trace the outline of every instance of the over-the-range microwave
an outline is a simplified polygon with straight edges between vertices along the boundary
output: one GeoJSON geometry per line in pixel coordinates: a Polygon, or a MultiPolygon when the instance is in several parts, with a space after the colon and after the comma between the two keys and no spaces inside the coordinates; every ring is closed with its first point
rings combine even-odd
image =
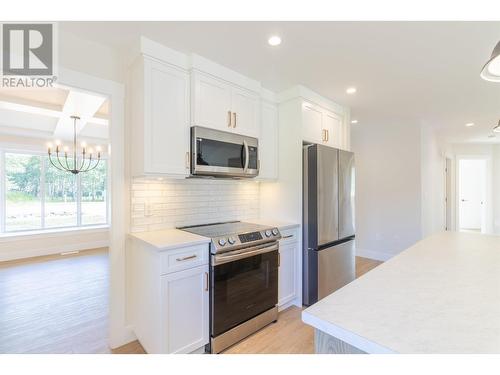
{"type": "Polygon", "coordinates": [[[191,175],[196,176],[229,177],[247,178],[258,176],[259,170],[258,147],[258,139],[242,135],[196,126],[192,126],[191,131],[191,175]]]}

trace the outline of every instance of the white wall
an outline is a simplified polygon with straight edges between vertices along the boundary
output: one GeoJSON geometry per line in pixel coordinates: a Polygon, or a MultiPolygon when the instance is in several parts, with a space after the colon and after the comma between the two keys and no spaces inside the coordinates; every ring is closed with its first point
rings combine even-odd
{"type": "Polygon", "coordinates": [[[110,80],[121,83],[125,82],[126,73],[125,58],[116,51],[106,46],[83,39],[71,33],[66,32],[61,26],[58,37],[59,41],[58,45],[59,47],[58,51],[59,57],[58,65],[62,66],[65,68],[88,74],[96,77],[110,80]]]}
{"type": "Polygon", "coordinates": [[[109,246],[108,245],[109,230],[107,229],[65,230],[60,232],[44,233],[29,235],[14,236],[8,235],[4,236],[0,236],[0,261],[4,261],[39,256],[54,254],[71,251],[79,251],[109,246]]]}
{"type": "Polygon", "coordinates": [[[421,126],[421,183],[422,235],[423,238],[445,229],[445,161],[443,149],[438,138],[432,128],[428,126],[421,126]]]}
{"type": "Polygon", "coordinates": [[[407,248],[421,238],[422,231],[421,220],[421,136],[419,127],[401,124],[359,124],[352,127],[352,149],[355,154],[356,166],[356,206],[357,254],[371,258],[385,260],[407,248]]]}

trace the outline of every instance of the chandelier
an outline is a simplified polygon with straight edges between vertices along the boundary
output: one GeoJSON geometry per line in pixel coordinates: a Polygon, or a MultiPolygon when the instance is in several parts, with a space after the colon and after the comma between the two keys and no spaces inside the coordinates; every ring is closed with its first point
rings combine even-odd
{"type": "Polygon", "coordinates": [[[52,144],[48,144],[48,157],[51,164],[58,170],[70,172],[76,175],[78,173],[91,171],[96,168],[99,164],[101,156],[101,151],[99,147],[96,148],[97,154],[97,159],[93,159],[93,151],[91,148],[87,149],[85,143],[82,143],[81,156],[77,155],[77,139],[76,124],[77,120],[80,120],[80,116],[72,116],[74,132],[73,141],[73,155],[68,158],[68,152],[69,150],[67,146],[63,147],[64,156],[60,155],[62,146],[60,142],[56,142],[55,157],[53,155],[52,148],[52,144]]]}

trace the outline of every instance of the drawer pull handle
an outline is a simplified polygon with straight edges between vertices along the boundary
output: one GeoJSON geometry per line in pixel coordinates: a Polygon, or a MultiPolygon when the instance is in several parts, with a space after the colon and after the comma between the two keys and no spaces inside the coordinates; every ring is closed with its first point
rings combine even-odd
{"type": "Polygon", "coordinates": [[[205,287],[205,291],[208,291],[209,289],[209,276],[208,272],[205,272],[205,282],[206,280],[205,287]]]}
{"type": "Polygon", "coordinates": [[[292,233],[291,235],[287,235],[282,237],[282,239],[285,239],[290,238],[294,236],[292,233]]]}
{"type": "Polygon", "coordinates": [[[178,258],[175,260],[179,261],[179,262],[188,260],[193,259],[197,257],[197,255],[192,255],[190,256],[189,256],[181,258],[178,258]]]}

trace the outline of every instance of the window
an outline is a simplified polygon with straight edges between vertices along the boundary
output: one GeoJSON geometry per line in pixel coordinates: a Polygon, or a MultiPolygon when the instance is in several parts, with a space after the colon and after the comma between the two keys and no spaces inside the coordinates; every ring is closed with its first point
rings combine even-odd
{"type": "Polygon", "coordinates": [[[107,216],[108,199],[107,192],[107,160],[102,160],[96,168],[91,171],[75,175],[58,169],[51,165],[47,157],[43,155],[25,153],[3,152],[3,162],[0,166],[1,174],[5,188],[4,204],[0,206],[3,210],[0,232],[10,232],[84,226],[91,225],[101,225],[108,223],[107,216]]]}

